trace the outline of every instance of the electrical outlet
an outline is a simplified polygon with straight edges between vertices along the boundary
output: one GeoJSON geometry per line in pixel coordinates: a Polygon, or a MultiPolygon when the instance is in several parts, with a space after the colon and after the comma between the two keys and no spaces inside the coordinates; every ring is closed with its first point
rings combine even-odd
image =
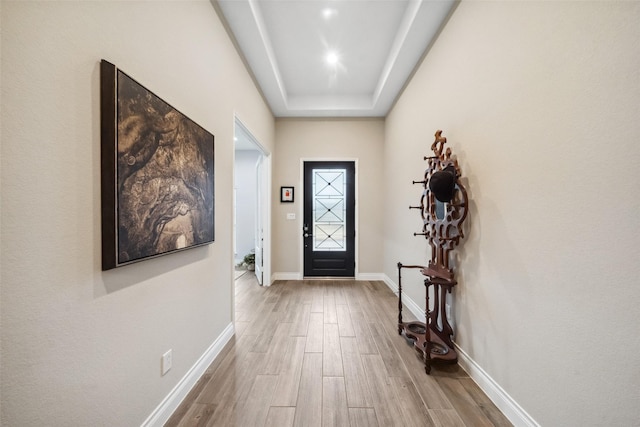
{"type": "Polygon", "coordinates": [[[167,352],[162,355],[161,362],[161,375],[163,376],[171,369],[172,365],[172,351],[170,348],[167,352]]]}

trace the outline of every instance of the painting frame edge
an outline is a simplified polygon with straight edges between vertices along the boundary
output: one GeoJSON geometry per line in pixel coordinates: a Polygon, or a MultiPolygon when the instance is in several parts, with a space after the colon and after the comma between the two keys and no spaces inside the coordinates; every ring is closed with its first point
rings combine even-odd
{"type": "Polygon", "coordinates": [[[109,270],[118,267],[117,256],[117,197],[116,180],[117,136],[116,132],[117,120],[117,98],[116,87],[117,69],[115,65],[103,59],[100,68],[101,139],[101,203],[102,271],[109,270]]]}

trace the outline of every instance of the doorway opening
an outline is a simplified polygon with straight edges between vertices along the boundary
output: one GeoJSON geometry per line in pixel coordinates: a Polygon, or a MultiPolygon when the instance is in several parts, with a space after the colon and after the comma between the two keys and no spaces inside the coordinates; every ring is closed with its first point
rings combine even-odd
{"type": "Polygon", "coordinates": [[[234,220],[233,235],[234,265],[250,270],[245,274],[255,274],[259,284],[268,286],[271,282],[271,240],[270,219],[271,155],[256,139],[243,123],[236,116],[234,130],[234,193],[233,208],[234,220]],[[254,264],[246,261],[253,260],[254,264]]]}

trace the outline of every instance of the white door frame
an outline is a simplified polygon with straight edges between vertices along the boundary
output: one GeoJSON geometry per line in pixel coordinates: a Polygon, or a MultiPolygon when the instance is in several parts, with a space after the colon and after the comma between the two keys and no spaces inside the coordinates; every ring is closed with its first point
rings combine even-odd
{"type": "Polygon", "coordinates": [[[255,165],[256,175],[255,179],[256,195],[256,206],[254,226],[254,242],[255,264],[255,274],[260,285],[263,285],[264,281],[264,262],[263,258],[264,250],[264,227],[262,214],[263,210],[262,207],[266,202],[265,195],[267,190],[265,187],[263,172],[264,162],[264,155],[259,155],[255,165]]]}
{"type": "MultiPolygon", "coordinates": [[[[263,228],[263,286],[270,286],[272,282],[271,255],[271,187],[272,165],[272,157],[270,152],[254,137],[252,132],[248,128],[239,118],[237,114],[234,114],[234,139],[240,131],[255,145],[257,151],[261,153],[263,159],[262,176],[257,178],[263,182],[263,186],[261,190],[262,198],[260,217],[263,228]]],[[[234,151],[234,166],[235,164],[235,149],[234,151]]],[[[235,172],[234,174],[234,189],[235,187],[235,172]]],[[[234,206],[234,219],[236,214],[234,206]]]]}

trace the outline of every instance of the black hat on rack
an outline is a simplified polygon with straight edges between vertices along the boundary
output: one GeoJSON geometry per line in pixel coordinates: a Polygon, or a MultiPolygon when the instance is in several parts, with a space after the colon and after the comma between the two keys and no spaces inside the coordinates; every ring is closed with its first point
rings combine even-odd
{"type": "Polygon", "coordinates": [[[449,165],[443,170],[434,173],[429,180],[428,184],[430,191],[434,194],[435,198],[441,202],[446,203],[450,202],[454,195],[457,176],[455,168],[453,165],[449,165]]]}

